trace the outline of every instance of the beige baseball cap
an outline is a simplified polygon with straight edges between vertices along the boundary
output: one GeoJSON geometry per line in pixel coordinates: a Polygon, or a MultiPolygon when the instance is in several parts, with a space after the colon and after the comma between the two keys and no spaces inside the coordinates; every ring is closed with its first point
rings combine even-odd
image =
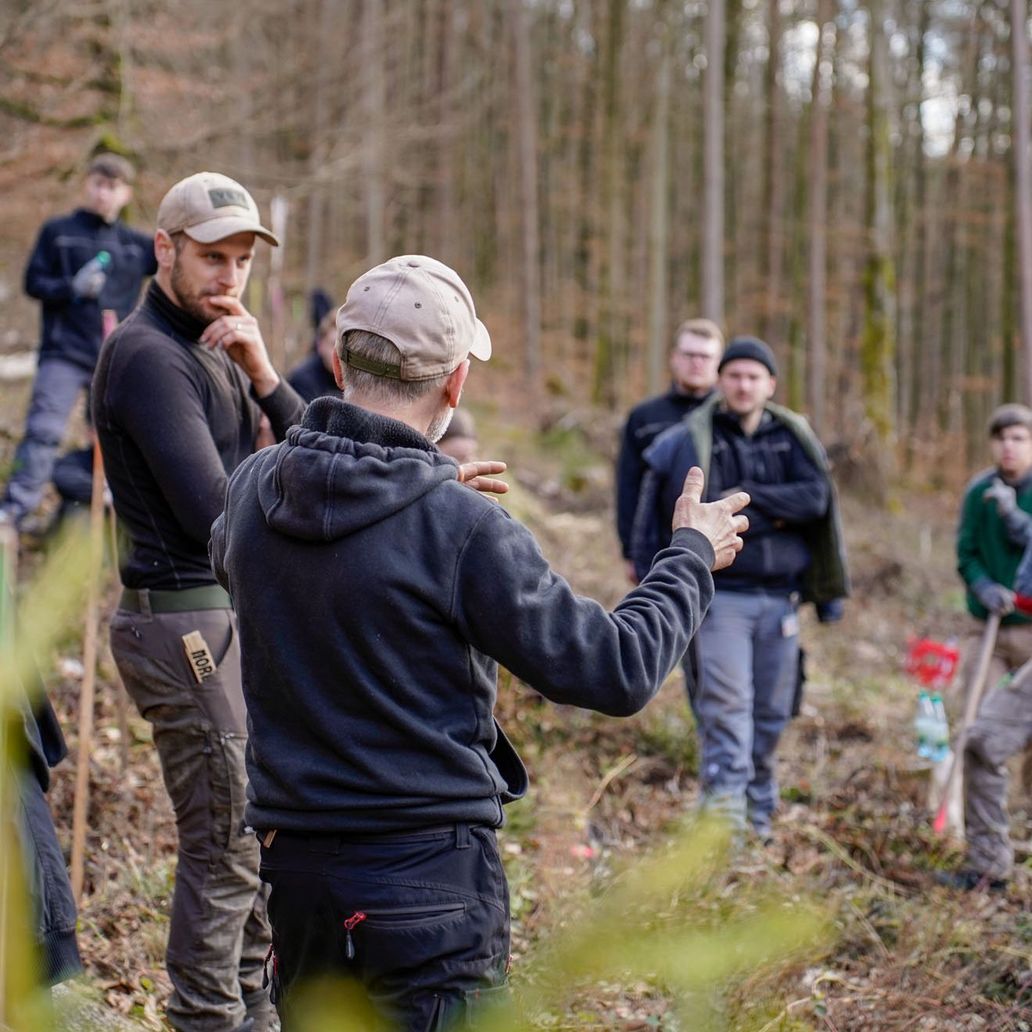
{"type": "Polygon", "coordinates": [[[491,341],[487,329],[477,317],[470,291],[453,269],[430,257],[419,255],[404,255],[392,258],[362,275],[349,288],[345,302],[337,312],[336,323],[338,341],[348,330],[365,330],[389,339],[402,355],[400,366],[372,361],[348,351],[341,357],[346,363],[373,374],[409,381],[430,379],[451,372],[470,354],[485,361],[491,356],[491,341]]]}
{"type": "Polygon", "coordinates": [[[201,172],[190,176],[175,184],[166,194],[159,205],[156,227],[170,234],[182,232],[199,243],[212,243],[240,232],[252,232],[274,246],[280,245],[277,237],[261,224],[259,210],[251,195],[236,181],[222,174],[210,172],[201,172]]]}

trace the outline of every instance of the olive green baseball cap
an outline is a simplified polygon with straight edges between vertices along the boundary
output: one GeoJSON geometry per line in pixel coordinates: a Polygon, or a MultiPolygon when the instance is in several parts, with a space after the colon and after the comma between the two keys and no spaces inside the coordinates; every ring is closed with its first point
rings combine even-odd
{"type": "Polygon", "coordinates": [[[250,194],[236,181],[222,174],[210,172],[200,172],[181,180],[170,189],[160,203],[157,218],[157,228],[170,234],[182,232],[199,243],[213,243],[238,233],[249,232],[260,237],[273,246],[279,246],[279,240],[271,231],[262,225],[258,208],[250,194]]]}
{"type": "Polygon", "coordinates": [[[392,258],[362,275],[349,288],[345,302],[337,312],[336,323],[338,341],[349,330],[363,330],[377,334],[392,342],[401,354],[401,364],[389,364],[370,360],[344,347],[341,361],[373,374],[408,381],[431,379],[452,372],[469,354],[483,361],[491,357],[491,341],[487,329],[477,317],[471,294],[458,274],[440,261],[423,255],[405,255],[392,258]]]}

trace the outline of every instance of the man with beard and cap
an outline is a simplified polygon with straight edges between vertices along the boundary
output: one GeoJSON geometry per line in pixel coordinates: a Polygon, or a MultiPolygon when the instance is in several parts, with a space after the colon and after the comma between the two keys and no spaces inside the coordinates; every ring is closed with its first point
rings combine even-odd
{"type": "Polygon", "coordinates": [[[141,305],[108,338],[101,353],[93,388],[95,420],[115,509],[132,542],[120,572],[125,591],[111,622],[111,647],[126,688],[152,729],[178,831],[178,861],[166,960],[172,987],[167,1016],[174,1029],[195,1032],[267,1029],[276,1018],[261,979],[270,937],[254,837],[243,830],[245,716],[236,623],[229,596],[212,575],[207,549],[211,524],[222,509],[228,475],[253,451],[264,414],[278,439],[303,414],[303,402],[272,368],[258,323],[242,302],[258,239],[277,246],[248,191],[224,175],[202,171],[170,188],[159,206],[155,243],[158,271],[141,305]]]}
{"type": "Polygon", "coordinates": [[[508,893],[495,839],[505,804],[525,793],[527,772],[494,719],[498,662],[548,699],[620,716],[636,712],[652,698],[688,643],[710,601],[713,569],[732,562],[747,520],[734,515],[749,499],[743,494],[701,505],[702,475],[693,469],[674,510],[672,540],[637,587],[611,612],[574,592],[545,562],[532,534],[490,499],[459,486],[466,468],[487,475],[504,467],[485,463],[462,468],[435,447],[460,399],[472,357],[488,359],[491,342],[464,283],[452,269],[426,256],[394,257],[357,279],[338,314],[334,367],[344,398],[317,398],[284,442],[247,459],[230,479],[225,512],[212,528],[211,559],[218,579],[233,595],[240,619],[245,697],[249,714],[247,821],[259,834],[273,931],[270,973],[285,1029],[303,1012],[304,983],[320,977],[347,976],[363,984],[376,1010],[405,1030],[449,1028],[468,1020],[475,1000],[505,985],[509,940],[508,893]]]}

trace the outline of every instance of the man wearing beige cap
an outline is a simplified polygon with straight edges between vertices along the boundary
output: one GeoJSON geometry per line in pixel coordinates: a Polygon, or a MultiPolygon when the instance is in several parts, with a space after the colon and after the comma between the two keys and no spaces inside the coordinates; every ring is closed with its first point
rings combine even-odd
{"type": "Polygon", "coordinates": [[[225,511],[212,528],[211,564],[239,612],[245,698],[249,714],[247,823],[259,832],[273,935],[269,973],[285,1030],[303,1009],[306,981],[323,975],[360,980],[378,1012],[405,1030],[463,1027],[475,1000],[505,985],[509,948],[508,893],[495,839],[505,804],[524,795],[527,772],[493,717],[498,662],[547,698],[620,716],[637,711],[654,695],[698,626],[713,591],[710,569],[732,562],[747,521],[733,514],[749,500],[743,493],[706,506],[698,503],[702,475],[693,470],[674,516],[674,538],[641,583],[612,613],[575,593],[545,562],[531,534],[494,502],[459,484],[502,467],[488,463],[461,467],[435,447],[460,399],[472,357],[488,359],[492,344],[465,285],[453,269],[425,256],[399,256],[357,279],[338,313],[334,368],[344,396],[316,398],[283,443],[250,457],[229,480],[225,511]]]}
{"type": "Polygon", "coordinates": [[[166,962],[173,988],[167,1015],[174,1028],[194,1032],[267,1029],[274,1018],[261,975],[269,940],[255,838],[243,832],[245,718],[235,617],[227,594],[214,580],[206,554],[211,524],[222,508],[228,474],[253,450],[263,414],[279,439],[301,415],[304,403],[271,366],[258,323],[242,303],[257,237],[276,245],[247,190],[223,175],[204,171],[174,185],[159,206],[155,244],[158,272],[141,305],[110,335],[101,352],[93,389],[95,418],[115,507],[133,542],[120,572],[125,590],[111,624],[111,648],[126,687],[143,716],[150,722],[177,823],[179,851],[166,962]]]}

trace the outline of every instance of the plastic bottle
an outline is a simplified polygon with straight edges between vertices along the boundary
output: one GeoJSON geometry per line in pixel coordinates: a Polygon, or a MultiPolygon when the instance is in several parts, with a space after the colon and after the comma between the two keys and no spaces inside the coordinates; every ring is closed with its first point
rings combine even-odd
{"type": "Polygon", "coordinates": [[[914,728],[917,739],[917,752],[920,757],[927,759],[931,758],[933,749],[933,737],[935,733],[935,721],[936,717],[931,697],[927,691],[923,689],[918,694],[917,709],[914,721],[914,728]]]}
{"type": "Polygon", "coordinates": [[[111,254],[105,250],[100,250],[97,255],[83,266],[83,270],[88,270],[89,274],[95,271],[106,271],[109,267],[111,263],[111,254]]]}
{"type": "Polygon", "coordinates": [[[931,695],[930,700],[933,712],[933,719],[931,727],[930,744],[931,748],[930,757],[934,762],[939,763],[946,759],[950,752],[950,733],[947,715],[945,709],[941,695],[937,691],[931,695]]]}

